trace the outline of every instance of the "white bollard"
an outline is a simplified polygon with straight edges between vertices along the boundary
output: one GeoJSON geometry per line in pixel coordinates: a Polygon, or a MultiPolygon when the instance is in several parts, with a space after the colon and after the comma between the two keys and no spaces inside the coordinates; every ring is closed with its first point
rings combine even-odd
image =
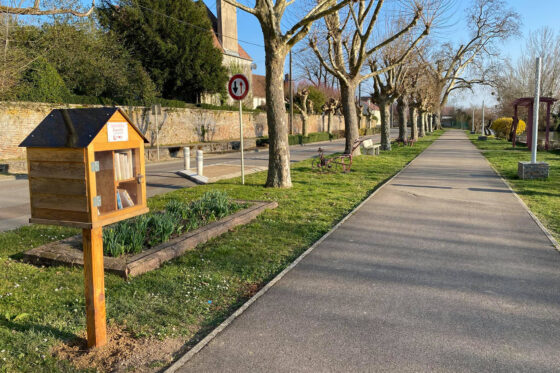
{"type": "Polygon", "coordinates": [[[197,173],[199,176],[203,176],[203,151],[201,150],[197,150],[197,173]]]}
{"type": "Polygon", "coordinates": [[[188,171],[190,168],[190,149],[189,147],[185,147],[183,148],[184,164],[184,169],[188,171]]]}

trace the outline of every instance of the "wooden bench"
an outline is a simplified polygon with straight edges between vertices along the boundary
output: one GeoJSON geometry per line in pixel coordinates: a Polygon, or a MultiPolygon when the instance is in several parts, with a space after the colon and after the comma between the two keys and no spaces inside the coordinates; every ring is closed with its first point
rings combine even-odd
{"type": "Polygon", "coordinates": [[[373,140],[369,139],[368,140],[364,140],[362,143],[363,153],[367,155],[379,155],[380,153],[380,144],[375,144],[374,145],[373,140]]]}

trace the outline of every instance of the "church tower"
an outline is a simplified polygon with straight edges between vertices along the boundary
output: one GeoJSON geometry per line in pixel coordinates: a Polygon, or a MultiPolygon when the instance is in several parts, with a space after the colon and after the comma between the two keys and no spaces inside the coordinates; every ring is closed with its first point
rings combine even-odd
{"type": "Polygon", "coordinates": [[[236,7],[223,0],[217,0],[216,3],[218,23],[218,36],[225,53],[239,56],[239,50],[237,36],[237,22],[236,7]]]}

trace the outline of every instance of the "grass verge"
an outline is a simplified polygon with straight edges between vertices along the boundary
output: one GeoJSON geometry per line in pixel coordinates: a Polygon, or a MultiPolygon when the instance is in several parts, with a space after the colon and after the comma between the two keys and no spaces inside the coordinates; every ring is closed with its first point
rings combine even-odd
{"type": "Polygon", "coordinates": [[[493,166],[509,184],[558,241],[560,237],[560,217],[558,213],[560,206],[560,151],[537,152],[537,160],[547,162],[549,166],[549,178],[540,180],[522,180],[517,177],[518,161],[531,161],[531,154],[526,146],[517,146],[513,149],[511,143],[503,139],[489,138],[485,141],[478,141],[478,134],[467,134],[474,145],[478,147],[493,166]]]}
{"type": "MultiPolygon", "coordinates": [[[[442,133],[438,132],[419,140],[414,147],[395,146],[392,152],[383,152],[377,157],[356,157],[350,174],[319,174],[310,170],[310,160],[292,164],[292,189],[272,189],[263,187],[267,172],[248,175],[244,187],[237,178],[214,184],[176,191],[149,199],[151,209],[161,209],[172,200],[193,201],[209,190],[225,191],[231,198],[247,200],[275,200],[280,205],[277,209],[265,212],[252,223],[225,234],[166,264],[157,270],[127,281],[110,274],[106,275],[107,314],[110,326],[122,327],[135,338],[154,337],[160,340],[182,338],[192,345],[227,317],[262,286],[282,270],[385,181],[405,166],[442,133]]],[[[51,355],[52,347],[74,339],[83,332],[85,324],[82,268],[54,267],[39,268],[19,261],[22,251],[77,233],[74,229],[43,226],[28,226],[0,234],[0,372],[74,371],[74,366],[51,355]]]]}

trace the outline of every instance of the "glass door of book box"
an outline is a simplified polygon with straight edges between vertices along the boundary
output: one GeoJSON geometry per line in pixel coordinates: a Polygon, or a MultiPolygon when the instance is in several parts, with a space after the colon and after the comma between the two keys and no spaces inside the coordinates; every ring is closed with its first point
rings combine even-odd
{"type": "Polygon", "coordinates": [[[141,190],[141,185],[137,177],[140,173],[140,162],[138,149],[126,149],[122,150],[106,151],[95,152],[95,161],[99,162],[99,170],[96,174],[96,185],[97,195],[101,197],[101,204],[99,207],[99,215],[101,215],[134,206],[142,201],[141,190]]]}

